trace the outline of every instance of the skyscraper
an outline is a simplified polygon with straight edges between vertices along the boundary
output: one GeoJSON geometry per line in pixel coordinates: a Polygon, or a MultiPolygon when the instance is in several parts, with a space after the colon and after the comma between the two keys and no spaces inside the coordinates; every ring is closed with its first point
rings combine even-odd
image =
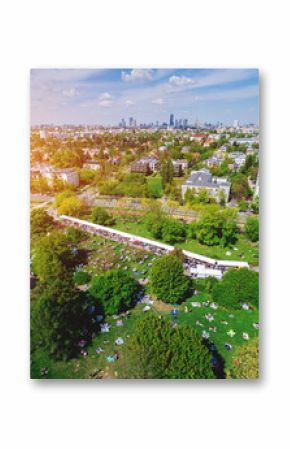
{"type": "Polygon", "coordinates": [[[170,119],[169,123],[170,127],[173,127],[174,125],[174,114],[171,113],[170,115],[170,119]]]}

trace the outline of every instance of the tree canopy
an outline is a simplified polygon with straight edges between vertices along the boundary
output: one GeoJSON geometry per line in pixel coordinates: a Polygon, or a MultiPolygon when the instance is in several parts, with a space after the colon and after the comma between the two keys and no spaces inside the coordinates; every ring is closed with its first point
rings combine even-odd
{"type": "Polygon", "coordinates": [[[102,275],[96,276],[93,278],[90,290],[90,294],[100,302],[103,307],[105,314],[111,315],[118,314],[127,310],[136,304],[136,295],[138,291],[138,285],[132,277],[121,269],[115,269],[107,272],[102,275]]]}
{"type": "Polygon", "coordinates": [[[150,275],[152,291],[159,298],[164,302],[175,303],[181,301],[184,297],[188,289],[189,284],[189,280],[184,274],[183,265],[180,259],[174,255],[170,254],[161,257],[155,260],[152,266],[150,275]]]}
{"type": "Polygon", "coordinates": [[[185,237],[185,228],[183,224],[178,220],[174,219],[167,219],[163,222],[162,229],[162,240],[165,242],[171,243],[180,242],[184,241],[185,237]]]}
{"type": "Polygon", "coordinates": [[[197,223],[196,226],[196,237],[199,242],[208,246],[221,245],[225,247],[230,245],[236,242],[237,238],[237,225],[235,215],[235,213],[230,210],[217,210],[219,211],[209,212],[205,213],[197,223]]]}
{"type": "Polygon", "coordinates": [[[162,185],[164,188],[166,184],[170,184],[173,180],[174,174],[174,167],[172,162],[170,158],[164,158],[161,163],[160,169],[160,173],[162,180],[162,185]]]}
{"type": "Polygon", "coordinates": [[[47,351],[49,355],[55,359],[67,359],[75,355],[78,351],[77,342],[83,338],[90,338],[91,332],[91,318],[85,303],[82,298],[80,292],[74,288],[71,282],[71,278],[62,277],[49,282],[38,299],[31,304],[31,328],[32,346],[35,350],[38,346],[47,351]]]}
{"type": "Polygon", "coordinates": [[[259,304],[259,276],[257,272],[244,268],[239,269],[230,269],[224,274],[222,280],[215,284],[213,288],[213,298],[215,302],[228,308],[239,309],[243,303],[249,303],[257,308],[259,304]]]}
{"type": "Polygon", "coordinates": [[[249,186],[248,180],[247,176],[241,173],[237,173],[232,177],[231,182],[231,196],[237,200],[240,201],[244,199],[246,199],[250,197],[252,192],[249,186]]]}
{"type": "Polygon", "coordinates": [[[126,365],[122,377],[132,378],[183,379],[209,379],[215,377],[213,371],[211,361],[211,356],[208,350],[204,345],[194,329],[184,326],[173,327],[168,319],[159,317],[149,313],[137,322],[135,329],[128,343],[125,354],[126,365]]]}
{"type": "Polygon", "coordinates": [[[257,379],[259,376],[259,341],[257,337],[250,342],[243,345],[239,347],[234,356],[231,369],[229,370],[228,377],[235,379],[257,379]]]}
{"type": "Polygon", "coordinates": [[[248,237],[252,242],[257,242],[259,239],[259,222],[258,218],[254,217],[248,217],[246,224],[245,230],[248,237]]]}
{"type": "Polygon", "coordinates": [[[54,221],[53,219],[47,212],[44,208],[38,208],[32,210],[30,216],[30,224],[31,234],[34,235],[38,235],[45,234],[53,229],[53,225],[54,221]]]}
{"type": "Polygon", "coordinates": [[[64,199],[58,208],[58,213],[61,215],[66,215],[78,217],[80,216],[84,206],[84,201],[79,198],[75,196],[71,196],[64,199]]]}
{"type": "Polygon", "coordinates": [[[40,238],[35,247],[33,253],[33,271],[37,274],[41,281],[46,281],[57,278],[61,279],[64,273],[66,273],[71,270],[74,265],[75,259],[71,246],[68,244],[68,240],[65,234],[59,231],[55,231],[47,236],[40,238]]]}

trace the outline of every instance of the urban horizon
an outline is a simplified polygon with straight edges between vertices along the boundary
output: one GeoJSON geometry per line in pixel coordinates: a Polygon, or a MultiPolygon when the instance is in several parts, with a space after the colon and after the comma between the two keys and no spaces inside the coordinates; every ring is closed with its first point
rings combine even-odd
{"type": "Polygon", "coordinates": [[[186,120],[189,125],[221,123],[228,127],[237,119],[243,124],[258,124],[259,120],[259,73],[257,69],[110,69],[106,70],[94,69],[32,69],[31,74],[31,122],[33,127],[48,124],[79,126],[92,126],[115,127],[123,120],[129,121],[130,117],[139,124],[169,124],[172,113],[175,120],[186,120]]]}

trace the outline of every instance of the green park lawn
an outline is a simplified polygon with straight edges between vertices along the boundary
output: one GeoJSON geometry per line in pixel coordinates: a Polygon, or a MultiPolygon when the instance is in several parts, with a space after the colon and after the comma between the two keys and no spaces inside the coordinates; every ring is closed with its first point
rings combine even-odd
{"type": "MultiPolygon", "coordinates": [[[[40,378],[53,379],[88,379],[99,373],[104,378],[116,379],[120,377],[120,369],[126,361],[123,357],[123,349],[131,336],[136,322],[143,314],[144,304],[138,304],[126,317],[120,317],[123,321],[123,327],[116,327],[117,319],[110,317],[105,320],[111,327],[109,333],[99,333],[92,341],[88,348],[88,355],[66,361],[53,361],[43,350],[37,350],[32,354],[31,373],[31,378],[36,379],[40,378]],[[111,363],[107,361],[106,357],[114,354],[116,350],[119,355],[119,359],[111,363]],[[41,367],[48,367],[48,374],[42,378],[40,374],[41,367]],[[119,336],[124,340],[124,344],[119,346],[114,342],[119,336]],[[97,355],[95,350],[100,347],[105,351],[97,355]]],[[[209,341],[215,344],[219,354],[223,357],[226,369],[230,367],[236,350],[240,346],[245,343],[242,336],[243,331],[248,333],[250,340],[258,335],[258,331],[252,325],[258,322],[258,312],[242,310],[232,312],[222,308],[214,310],[209,307],[192,308],[190,304],[193,301],[204,301],[210,299],[210,295],[200,294],[193,297],[177,307],[178,311],[177,321],[179,326],[186,325],[194,328],[201,335],[202,331],[214,326],[218,328],[216,332],[209,331],[210,336],[209,341]],[[208,322],[204,316],[208,312],[214,316],[214,321],[208,322]],[[232,338],[226,334],[231,329],[237,333],[232,338]],[[229,351],[225,349],[225,343],[230,343],[233,348],[229,351]],[[196,321],[200,322],[204,327],[197,325],[196,321]],[[185,313],[185,305],[189,310],[185,313]],[[220,322],[225,321],[229,324],[224,324],[220,322]]],[[[167,316],[171,319],[170,311],[173,307],[169,306],[160,309],[160,302],[154,302],[152,312],[167,316]]]]}
{"type": "MultiPolygon", "coordinates": [[[[251,243],[243,234],[239,234],[236,244],[231,248],[225,248],[221,246],[212,246],[212,247],[204,245],[195,240],[191,240],[175,245],[177,247],[206,256],[223,260],[239,260],[246,261],[250,264],[255,266],[259,264],[259,248],[258,244],[251,243]],[[230,252],[232,254],[226,254],[230,252]]],[[[141,218],[130,221],[121,218],[117,218],[115,225],[113,227],[121,231],[123,231],[151,239],[155,240],[149,232],[141,218]]]]}

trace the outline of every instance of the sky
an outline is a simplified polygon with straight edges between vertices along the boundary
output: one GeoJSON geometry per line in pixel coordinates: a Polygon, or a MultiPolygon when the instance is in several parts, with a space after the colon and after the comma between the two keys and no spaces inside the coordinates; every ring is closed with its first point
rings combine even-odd
{"type": "Polygon", "coordinates": [[[197,118],[200,123],[208,122],[215,123],[219,121],[226,125],[232,124],[234,120],[240,120],[240,124],[251,123],[258,124],[259,116],[259,73],[257,69],[129,69],[31,69],[31,126],[51,123],[59,125],[65,124],[117,125],[123,117],[128,124],[129,117],[133,117],[139,123],[160,122],[169,122],[169,115],[173,113],[175,119],[188,119],[190,123],[195,123],[197,118]]]}

